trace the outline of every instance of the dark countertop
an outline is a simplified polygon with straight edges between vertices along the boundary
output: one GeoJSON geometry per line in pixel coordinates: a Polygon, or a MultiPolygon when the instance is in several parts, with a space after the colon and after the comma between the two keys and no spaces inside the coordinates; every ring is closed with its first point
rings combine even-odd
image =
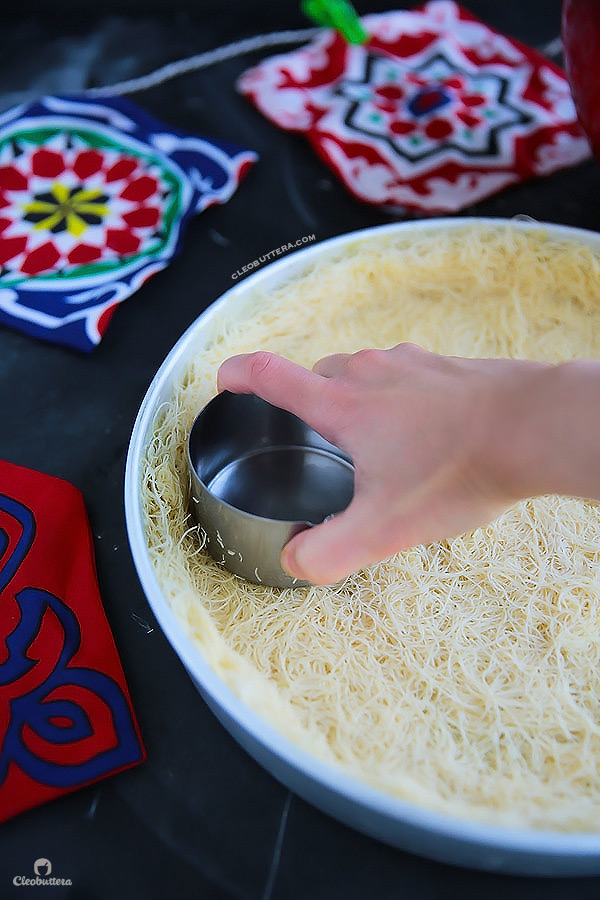
{"type": "MultiPolygon", "coordinates": [[[[33,810],[0,826],[0,897],[20,896],[25,889],[12,886],[13,875],[31,873],[37,857],[51,859],[55,873],[71,879],[72,887],[43,889],[44,896],[97,900],[126,896],[130,900],[361,900],[428,900],[432,898],[597,898],[600,879],[530,879],[468,871],[418,858],[371,840],[330,819],[287,791],[240,749],[205,706],[153,618],[137,579],[127,541],[122,497],[125,458],[131,429],[141,400],[159,364],[187,326],[232,283],[232,273],[273,248],[313,232],[318,239],[391,220],[351,198],[299,136],[283,133],[268,123],[232,88],[237,75],[271,50],[232,59],[130,97],[169,124],[255,149],[261,157],[229,204],[202,212],[189,226],[181,256],[118,309],[100,346],[88,357],[0,327],[0,458],[65,478],[83,491],[94,536],[100,590],[124,667],[148,753],[147,763],[33,810]]],[[[1,11],[0,110],[48,91],[67,93],[144,74],[165,63],[250,35],[309,26],[296,3],[262,0],[231,3],[101,2],[95,5],[39,0],[10,4],[1,11]]],[[[507,191],[461,213],[507,217],[522,213],[537,219],[600,230],[600,168],[592,161],[507,191]]],[[[559,35],[559,0],[526,3],[474,0],[467,7],[490,24],[539,48],[559,35]]],[[[366,1],[358,6],[364,14],[404,5],[366,1]]]]}

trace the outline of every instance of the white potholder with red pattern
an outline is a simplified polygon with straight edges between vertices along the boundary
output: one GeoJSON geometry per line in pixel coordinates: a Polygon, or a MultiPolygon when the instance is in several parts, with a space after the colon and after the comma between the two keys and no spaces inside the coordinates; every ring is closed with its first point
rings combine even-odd
{"type": "Polygon", "coordinates": [[[263,114],[283,129],[305,133],[312,146],[356,197],[371,204],[396,207],[424,214],[455,212],[513,184],[581,162],[590,156],[590,148],[578,125],[569,87],[563,71],[540,53],[490,28],[452,0],[434,0],[415,9],[367,16],[361,20],[370,38],[364,45],[348,44],[338,32],[327,30],[302,49],[269,58],[243,74],[237,86],[263,114]]]}

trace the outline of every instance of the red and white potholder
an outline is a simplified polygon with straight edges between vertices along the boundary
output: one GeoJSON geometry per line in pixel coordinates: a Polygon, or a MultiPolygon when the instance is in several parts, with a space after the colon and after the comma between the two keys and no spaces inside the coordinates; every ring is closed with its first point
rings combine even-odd
{"type": "Polygon", "coordinates": [[[242,74],[237,87],[263,114],[283,129],[305,133],[312,146],[355,196],[365,202],[428,214],[455,212],[510,185],[581,162],[590,156],[590,148],[579,126],[565,73],[544,55],[492,29],[452,0],[434,0],[414,9],[367,16],[360,20],[370,37],[365,44],[350,44],[336,31],[326,30],[314,41],[295,51],[269,58],[242,74]]]}

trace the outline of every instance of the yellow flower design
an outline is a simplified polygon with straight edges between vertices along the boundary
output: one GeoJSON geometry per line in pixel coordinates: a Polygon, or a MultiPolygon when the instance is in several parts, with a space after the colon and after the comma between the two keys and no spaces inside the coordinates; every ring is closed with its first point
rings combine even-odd
{"type": "Polygon", "coordinates": [[[82,186],[70,188],[57,182],[50,190],[35,195],[31,201],[24,205],[24,220],[32,223],[35,230],[46,230],[56,234],[66,231],[79,238],[89,226],[101,224],[103,216],[108,214],[108,196],[97,189],[89,189],[82,186]]]}

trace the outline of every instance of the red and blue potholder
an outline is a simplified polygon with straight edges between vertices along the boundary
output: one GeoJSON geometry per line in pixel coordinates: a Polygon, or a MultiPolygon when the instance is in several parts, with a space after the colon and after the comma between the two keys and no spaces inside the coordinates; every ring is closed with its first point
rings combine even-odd
{"type": "Polygon", "coordinates": [[[98,344],[117,305],[165,266],[180,249],[187,220],[210,205],[228,201],[246,170],[257,158],[253,152],[170,128],[122,97],[48,96],[26,106],[15,108],[0,116],[0,322],[38,337],[89,352],[98,344]]]}
{"type": "Polygon", "coordinates": [[[0,460],[0,822],[23,811],[144,761],[145,753],[118,653],[100,598],[90,529],[82,494],[69,482],[0,460]]]}

